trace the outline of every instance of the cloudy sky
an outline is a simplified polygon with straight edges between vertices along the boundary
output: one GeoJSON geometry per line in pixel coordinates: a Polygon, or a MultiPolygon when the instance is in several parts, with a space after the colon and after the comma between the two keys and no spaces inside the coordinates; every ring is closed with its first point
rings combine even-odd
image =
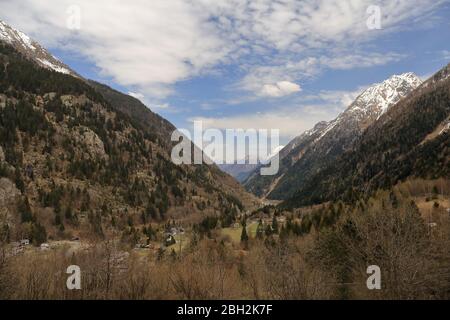
{"type": "Polygon", "coordinates": [[[450,61],[450,0],[167,0],[135,0],[126,2],[117,0],[0,0],[0,19],[25,32],[48,48],[55,55],[82,75],[108,84],[145,102],[148,107],[164,116],[180,128],[190,128],[191,120],[202,119],[210,126],[221,128],[281,128],[282,143],[310,128],[319,120],[331,120],[348,105],[363,88],[388,78],[392,75],[412,71],[422,77],[427,77],[450,61]],[[377,11],[379,7],[381,29],[368,28],[368,21],[373,27],[377,11]]]}

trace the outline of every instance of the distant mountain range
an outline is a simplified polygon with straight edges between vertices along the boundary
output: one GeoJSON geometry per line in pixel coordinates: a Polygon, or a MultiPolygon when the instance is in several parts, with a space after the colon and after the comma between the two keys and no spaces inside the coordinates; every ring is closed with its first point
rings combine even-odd
{"type": "Polygon", "coordinates": [[[238,163],[232,164],[222,164],[218,165],[221,170],[229,174],[235,178],[240,182],[241,182],[245,181],[249,174],[253,172],[255,169],[259,167],[259,165],[257,164],[250,164],[249,159],[250,158],[246,156],[245,163],[239,164],[238,163]]]}
{"type": "Polygon", "coordinates": [[[241,183],[246,180],[251,173],[258,169],[258,173],[262,165],[265,165],[285,147],[279,146],[273,150],[265,159],[256,159],[252,161],[250,160],[250,156],[247,155],[244,159],[240,161],[236,161],[232,164],[219,164],[218,167],[223,171],[227,173],[237,179],[241,183]]]}

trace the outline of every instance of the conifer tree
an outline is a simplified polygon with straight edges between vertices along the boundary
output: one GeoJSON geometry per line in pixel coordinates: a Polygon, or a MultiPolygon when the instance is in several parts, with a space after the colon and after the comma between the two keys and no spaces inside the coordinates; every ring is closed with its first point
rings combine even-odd
{"type": "Polygon", "coordinates": [[[274,215],[272,222],[272,231],[274,234],[278,234],[279,230],[277,218],[274,215]]]}
{"type": "Polygon", "coordinates": [[[262,239],[264,235],[264,228],[262,220],[260,219],[258,224],[257,229],[256,235],[258,239],[262,239]]]}
{"type": "Polygon", "coordinates": [[[244,219],[242,223],[243,229],[242,228],[241,238],[241,242],[242,242],[246,243],[249,239],[246,228],[246,219],[244,219]]]}
{"type": "Polygon", "coordinates": [[[24,198],[26,199],[24,200],[19,203],[18,210],[21,216],[21,221],[22,223],[31,222],[33,221],[33,217],[30,206],[28,200],[28,198],[24,198]]]}

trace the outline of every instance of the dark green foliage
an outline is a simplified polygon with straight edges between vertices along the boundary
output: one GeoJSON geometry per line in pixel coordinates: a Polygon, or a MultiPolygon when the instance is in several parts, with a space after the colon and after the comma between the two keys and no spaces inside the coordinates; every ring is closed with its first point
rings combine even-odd
{"type": "Polygon", "coordinates": [[[276,216],[274,216],[272,220],[272,225],[271,227],[272,231],[274,234],[278,234],[279,230],[278,223],[276,216]]]}
{"type": "Polygon", "coordinates": [[[198,233],[203,236],[203,235],[211,233],[210,232],[210,231],[216,228],[219,220],[217,217],[213,217],[209,216],[210,217],[205,217],[200,224],[194,225],[194,231],[198,233]]]}
{"type": "Polygon", "coordinates": [[[126,228],[125,237],[130,244],[138,237],[137,218],[145,225],[152,221],[163,221],[172,207],[183,207],[188,200],[201,211],[212,206],[217,197],[220,203],[214,205],[220,213],[217,217],[205,220],[198,227],[202,234],[209,234],[212,229],[216,228],[219,220],[222,225],[232,225],[239,211],[244,209],[239,199],[224,192],[215,178],[223,174],[214,166],[176,166],[170,159],[172,125],[135,99],[102,85],[42,68],[2,42],[0,46],[0,91],[6,98],[6,106],[0,110],[0,145],[7,161],[0,165],[0,177],[8,177],[24,195],[37,190],[38,197],[33,193],[30,197],[37,216],[33,214],[28,203],[20,204],[23,223],[33,223],[40,219],[41,208],[52,208],[54,213],[51,233],[65,238],[65,226],[77,227],[84,225],[86,216],[95,234],[101,237],[110,225],[118,229],[126,228]],[[90,190],[96,196],[114,198],[112,205],[92,200],[89,195],[90,190]],[[203,200],[191,200],[197,189],[210,195],[203,200]],[[31,175],[28,165],[34,167],[31,175]]]}
{"type": "Polygon", "coordinates": [[[7,164],[1,163],[0,164],[0,177],[8,177],[12,174],[11,173],[8,169],[6,165],[7,164]]]}
{"type": "Polygon", "coordinates": [[[41,94],[51,92],[55,92],[58,94],[85,94],[94,101],[104,102],[104,98],[90,86],[84,82],[74,77],[39,67],[25,58],[8,45],[2,42],[0,45],[0,66],[6,66],[0,78],[0,92],[5,92],[13,90],[16,92],[24,91],[36,94],[41,94]]]}
{"type": "Polygon", "coordinates": [[[47,233],[45,227],[38,223],[34,223],[32,227],[32,231],[31,240],[35,246],[39,246],[47,241],[47,233]]]}
{"type": "Polygon", "coordinates": [[[263,239],[265,230],[264,227],[264,225],[261,219],[260,218],[257,228],[256,233],[256,237],[259,239],[263,239]]]}
{"type": "Polygon", "coordinates": [[[22,223],[31,222],[35,221],[34,220],[33,214],[29,203],[28,198],[24,198],[23,200],[19,200],[18,207],[18,211],[20,215],[22,223]]]}
{"type": "Polygon", "coordinates": [[[90,221],[94,234],[95,234],[100,237],[103,238],[104,236],[102,225],[101,215],[96,213],[90,212],[88,215],[89,223],[90,221]]]}
{"type": "MultiPolygon", "coordinates": [[[[431,261],[433,254],[430,244],[429,234],[417,206],[407,199],[398,199],[395,207],[390,201],[389,197],[376,200],[385,202],[385,206],[381,209],[377,206],[369,206],[363,211],[357,208],[355,212],[344,216],[334,227],[321,232],[311,253],[312,263],[318,267],[331,273],[338,284],[336,287],[335,298],[342,299],[350,298],[352,293],[352,284],[361,273],[370,265],[378,265],[383,271],[383,288],[386,298],[389,294],[398,295],[403,284],[407,288],[402,294],[410,295],[409,287],[402,282],[420,283],[419,279],[425,279],[430,276],[425,267],[442,269],[441,261],[434,265],[431,261]],[[412,268],[418,264],[423,265],[418,269],[412,268]],[[414,261],[410,269],[407,262],[411,263],[414,261]]],[[[435,294],[434,289],[423,288],[425,293],[429,289],[429,294],[435,294]]]]}
{"type": "Polygon", "coordinates": [[[242,229],[241,238],[240,238],[242,243],[247,243],[249,239],[246,228],[247,226],[246,220],[245,218],[242,222],[242,229]]]}
{"type": "Polygon", "coordinates": [[[143,234],[147,236],[149,239],[150,240],[156,240],[157,232],[153,229],[151,225],[150,225],[147,227],[144,226],[143,230],[143,234]]]}
{"type": "Polygon", "coordinates": [[[22,177],[20,173],[20,169],[18,168],[16,168],[15,173],[15,183],[17,188],[23,193],[24,193],[25,189],[25,185],[23,181],[22,177]]]}

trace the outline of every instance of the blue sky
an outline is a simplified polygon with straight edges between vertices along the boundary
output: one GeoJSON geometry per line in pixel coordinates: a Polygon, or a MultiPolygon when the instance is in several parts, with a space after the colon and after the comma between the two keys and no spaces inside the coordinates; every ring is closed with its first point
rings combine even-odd
{"type": "Polygon", "coordinates": [[[281,130],[283,144],[321,120],[332,120],[367,86],[384,80],[393,75],[412,71],[425,79],[450,61],[450,6],[448,0],[351,1],[295,0],[216,1],[208,0],[134,1],[130,4],[114,0],[35,1],[0,0],[0,18],[34,38],[81,75],[107,84],[125,93],[131,92],[153,110],[166,118],[180,128],[190,128],[193,119],[202,119],[209,127],[226,128],[272,128],[281,130]],[[368,8],[374,5],[380,9],[381,30],[367,29],[368,8]],[[68,28],[68,21],[80,21],[80,28],[68,28]]]}

